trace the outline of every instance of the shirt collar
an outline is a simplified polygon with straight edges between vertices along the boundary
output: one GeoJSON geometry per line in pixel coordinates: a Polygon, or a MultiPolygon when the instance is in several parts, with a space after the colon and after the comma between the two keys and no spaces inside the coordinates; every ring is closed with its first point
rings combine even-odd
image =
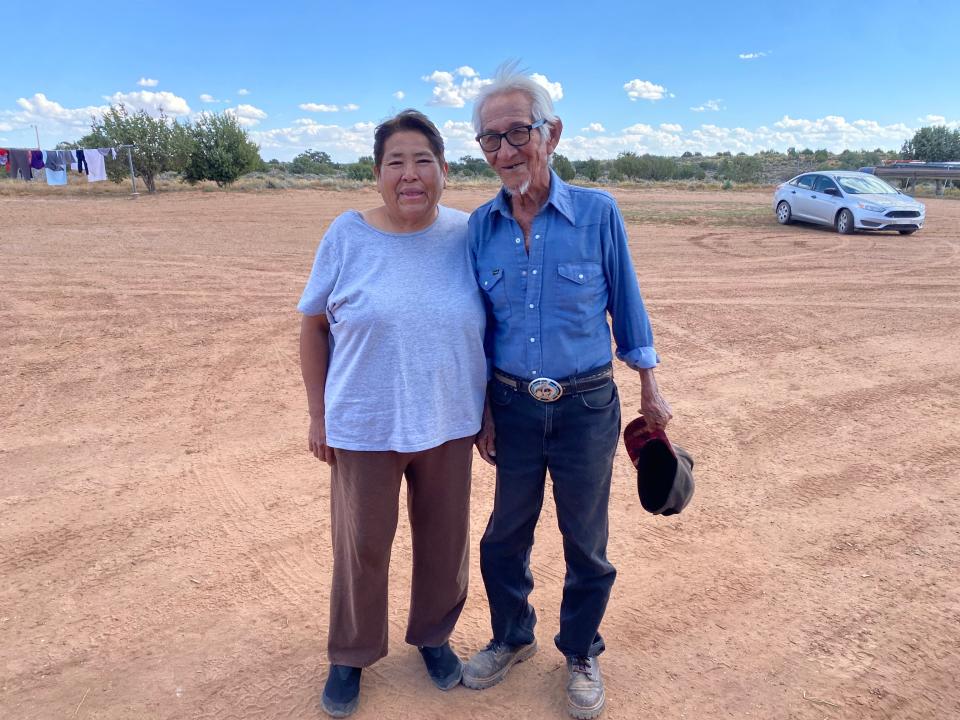
{"type": "MultiPolygon", "coordinates": [[[[551,182],[550,189],[546,205],[553,205],[571,224],[575,224],[575,213],[569,185],[560,179],[554,170],[550,167],[551,182]]],[[[505,217],[513,218],[509,195],[502,186],[500,191],[494,199],[491,210],[499,212],[505,217]]]]}

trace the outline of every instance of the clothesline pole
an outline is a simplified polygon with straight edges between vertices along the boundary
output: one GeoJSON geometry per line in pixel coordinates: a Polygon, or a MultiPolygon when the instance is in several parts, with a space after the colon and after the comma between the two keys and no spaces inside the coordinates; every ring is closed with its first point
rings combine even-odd
{"type": "Polygon", "coordinates": [[[132,160],[132,151],[133,145],[121,145],[120,148],[126,148],[128,153],[128,159],[130,171],[132,186],[132,196],[138,196],[139,194],[136,188],[135,172],[132,160]]]}
{"type": "Polygon", "coordinates": [[[37,144],[38,151],[41,147],[39,137],[38,126],[34,124],[33,127],[35,131],[37,144]]]}

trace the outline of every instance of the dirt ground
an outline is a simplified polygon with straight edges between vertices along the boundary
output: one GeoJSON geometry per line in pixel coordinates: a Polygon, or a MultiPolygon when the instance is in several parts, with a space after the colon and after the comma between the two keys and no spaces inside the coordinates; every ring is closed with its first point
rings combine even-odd
{"type": "MultiPolygon", "coordinates": [[[[305,451],[306,407],[298,369],[296,304],[323,229],[340,211],[377,205],[375,191],[179,192],[132,200],[120,195],[64,196],[51,192],[0,200],[0,719],[321,718],[330,566],[327,469],[305,451]]],[[[775,225],[768,194],[632,190],[616,192],[628,221],[632,248],[663,362],[657,376],[676,413],[671,436],[695,455],[697,490],[691,506],[678,518],[649,517],[639,506],[632,469],[622,448],[615,462],[610,555],[619,572],[604,624],[608,719],[960,718],[960,461],[960,201],[928,200],[928,226],[911,238],[895,234],[840,236],[828,229],[775,225]]],[[[359,718],[563,718],[564,667],[553,646],[564,567],[552,503],[546,502],[533,559],[541,651],[492,690],[439,692],[428,682],[416,650],[403,644],[410,565],[409,529],[402,520],[392,561],[391,654],[364,674],[359,718]]],[[[478,459],[474,474],[471,594],[452,642],[464,657],[486,644],[490,632],[476,549],[492,503],[493,475],[478,459]]],[[[493,192],[484,187],[447,190],[445,203],[470,211],[493,192]]],[[[622,364],[617,370],[626,418],[639,408],[639,384],[622,364]]]]}

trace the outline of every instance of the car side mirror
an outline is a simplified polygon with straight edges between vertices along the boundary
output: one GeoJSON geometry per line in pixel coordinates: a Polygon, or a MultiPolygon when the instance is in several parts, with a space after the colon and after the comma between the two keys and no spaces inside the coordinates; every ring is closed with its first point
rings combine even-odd
{"type": "Polygon", "coordinates": [[[841,195],[838,189],[834,187],[824,189],[824,194],[836,197],[840,197],[841,195]]]}

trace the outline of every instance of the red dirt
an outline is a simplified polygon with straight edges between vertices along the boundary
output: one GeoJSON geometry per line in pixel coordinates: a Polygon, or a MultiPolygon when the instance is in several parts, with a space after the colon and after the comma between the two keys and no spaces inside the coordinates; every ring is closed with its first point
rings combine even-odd
{"type": "MultiPolygon", "coordinates": [[[[321,718],[318,697],[326,671],[325,640],[330,565],[327,470],[305,451],[306,409],[298,368],[296,303],[323,229],[343,209],[378,204],[376,193],[304,191],[253,193],[175,193],[152,197],[0,196],[0,574],[0,719],[65,718],[321,718]]],[[[620,572],[602,630],[609,644],[602,660],[609,695],[605,718],[923,718],[960,717],[960,594],[958,514],[960,487],[960,202],[928,200],[928,226],[915,235],[838,235],[826,228],[776,226],[767,193],[690,193],[636,190],[616,193],[627,215],[635,260],[664,362],[657,375],[676,415],[670,434],[696,456],[697,495],[682,516],[662,519],[642,512],[625,451],[615,461],[610,556],[620,572]],[[756,208],[752,221],[736,221],[737,213],[756,208]]],[[[359,718],[564,717],[562,657],[553,649],[564,566],[552,503],[546,502],[533,559],[541,651],[493,690],[438,692],[429,684],[415,650],[403,644],[411,547],[404,519],[393,550],[390,655],[365,673],[359,718]]],[[[464,657],[487,642],[490,626],[475,550],[492,502],[493,475],[478,459],[474,475],[472,590],[453,642],[464,657]]],[[[444,202],[469,211],[492,193],[491,188],[448,190],[444,202]]],[[[626,418],[639,406],[639,385],[622,364],[617,369],[626,418]]]]}

